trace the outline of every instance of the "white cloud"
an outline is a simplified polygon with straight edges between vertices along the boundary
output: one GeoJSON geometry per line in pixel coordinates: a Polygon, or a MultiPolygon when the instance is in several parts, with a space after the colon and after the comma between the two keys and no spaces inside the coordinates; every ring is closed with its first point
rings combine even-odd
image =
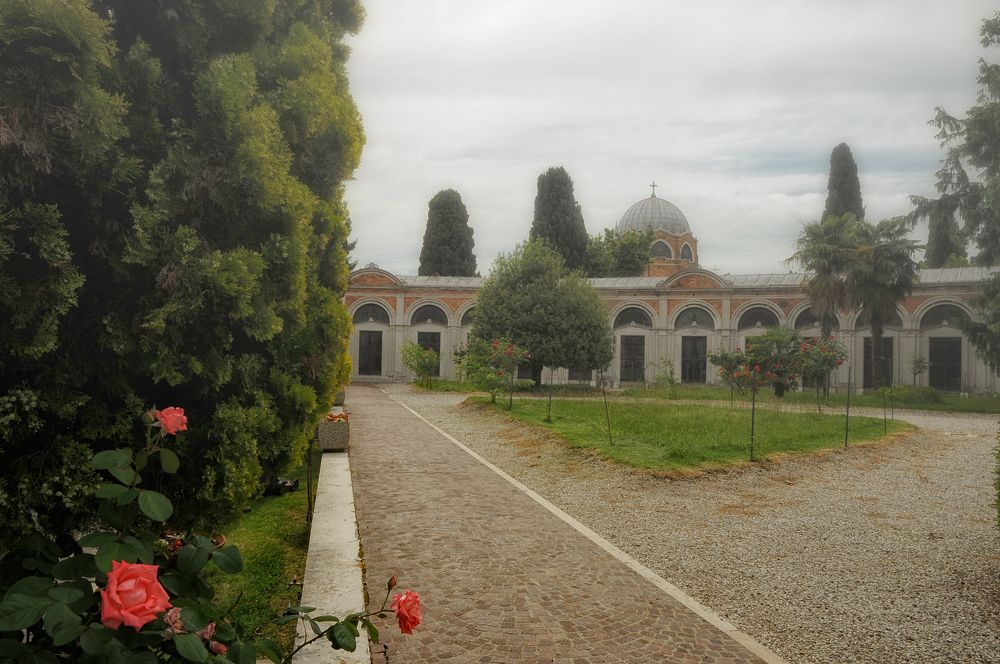
{"type": "Polygon", "coordinates": [[[346,190],[358,245],[353,258],[402,273],[416,273],[429,198],[442,188],[458,189],[469,209],[480,269],[485,274],[494,257],[527,237],[538,173],[560,163],[570,172],[591,233],[610,225],[657,180],[659,193],[682,208],[699,240],[702,264],[725,272],[782,271],[800,224],[822,212],[830,149],[845,140],[858,161],[868,217],[879,218],[908,212],[908,194],[931,194],[940,153],[928,121],[937,105],[960,115],[975,99],[979,22],[996,9],[985,0],[950,3],[917,0],[802,2],[793,0],[689,2],[591,1],[380,0],[367,3],[368,18],[360,35],[352,40],[351,83],[369,138],[360,168],[346,190]]]}

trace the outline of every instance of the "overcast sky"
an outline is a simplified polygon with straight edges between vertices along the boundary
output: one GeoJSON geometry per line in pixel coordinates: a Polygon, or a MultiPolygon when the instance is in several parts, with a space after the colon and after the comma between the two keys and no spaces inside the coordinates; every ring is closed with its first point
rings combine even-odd
{"type": "Polygon", "coordinates": [[[360,167],[346,189],[359,267],[371,262],[398,274],[416,274],[429,200],[439,189],[456,188],[469,210],[479,269],[485,276],[496,256],[528,237],[538,174],[558,164],[568,170],[590,234],[615,225],[627,207],[650,194],[649,183],[684,212],[698,241],[702,266],[722,273],[783,272],[800,224],[819,217],[825,202],[830,150],[847,141],[857,161],[867,218],[874,220],[909,212],[909,194],[932,195],[941,152],[928,121],[938,105],[961,117],[975,100],[978,57],[1000,58],[979,46],[979,22],[997,9],[987,0],[833,0],[592,1],[577,0],[368,0],[365,26],[350,42],[353,50],[349,66],[353,94],[364,120],[367,142],[360,167]]]}

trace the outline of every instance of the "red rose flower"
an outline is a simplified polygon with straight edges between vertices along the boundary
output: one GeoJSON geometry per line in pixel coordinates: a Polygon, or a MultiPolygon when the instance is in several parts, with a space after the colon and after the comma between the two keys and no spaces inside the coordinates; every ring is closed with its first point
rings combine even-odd
{"type": "Polygon", "coordinates": [[[419,594],[407,589],[404,593],[398,594],[394,597],[390,608],[397,614],[397,618],[400,630],[404,634],[412,634],[414,628],[421,624],[422,620],[422,615],[419,594]]]}
{"type": "Polygon", "coordinates": [[[175,407],[168,407],[168,408],[156,411],[156,417],[165,433],[169,435],[174,435],[178,432],[187,430],[187,420],[183,408],[175,407]]]}
{"type": "Polygon", "coordinates": [[[101,597],[101,620],[103,625],[109,629],[116,630],[123,624],[138,630],[144,625],[156,619],[157,616],[171,608],[167,593],[157,580],[158,566],[113,561],[106,588],[100,591],[101,597]]]}

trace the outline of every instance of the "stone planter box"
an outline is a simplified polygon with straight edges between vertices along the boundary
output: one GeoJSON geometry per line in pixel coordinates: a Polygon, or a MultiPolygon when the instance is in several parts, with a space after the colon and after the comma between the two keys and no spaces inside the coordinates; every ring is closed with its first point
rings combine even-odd
{"type": "Polygon", "coordinates": [[[341,390],[336,393],[335,397],[334,406],[342,406],[345,404],[346,396],[346,392],[343,390],[341,390]]]}
{"type": "MultiPolygon", "coordinates": [[[[350,421],[338,421],[332,422],[324,420],[319,425],[317,433],[317,444],[324,451],[346,451],[349,445],[350,421]]],[[[339,407],[335,407],[331,409],[330,413],[335,415],[343,413],[343,409],[339,407]]]]}

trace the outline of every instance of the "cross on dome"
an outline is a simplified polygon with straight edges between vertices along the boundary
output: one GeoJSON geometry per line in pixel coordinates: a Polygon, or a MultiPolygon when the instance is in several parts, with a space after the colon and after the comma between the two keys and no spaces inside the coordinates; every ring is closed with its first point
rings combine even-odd
{"type": "Polygon", "coordinates": [[[652,197],[655,197],[655,188],[659,185],[656,185],[655,180],[652,182],[650,186],[652,189],[652,197]]]}

